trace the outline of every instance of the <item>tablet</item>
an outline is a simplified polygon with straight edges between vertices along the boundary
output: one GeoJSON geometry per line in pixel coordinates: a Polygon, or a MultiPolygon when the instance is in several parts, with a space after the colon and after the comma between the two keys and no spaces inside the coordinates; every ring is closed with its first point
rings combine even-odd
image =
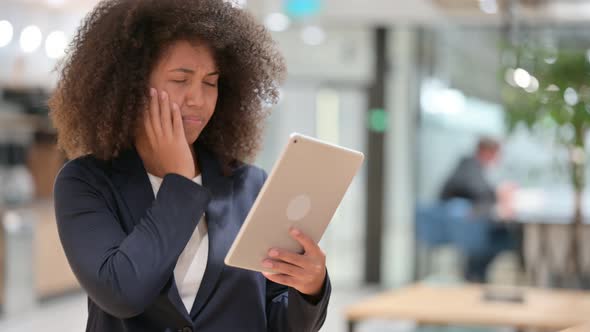
{"type": "Polygon", "coordinates": [[[272,248],[280,248],[295,252],[303,252],[301,245],[288,234],[291,227],[296,227],[309,236],[318,243],[364,159],[364,155],[359,152],[295,133],[290,138],[279,159],[275,164],[253,205],[224,260],[226,265],[257,271],[272,272],[262,266],[262,261],[268,257],[268,251],[272,248]]]}

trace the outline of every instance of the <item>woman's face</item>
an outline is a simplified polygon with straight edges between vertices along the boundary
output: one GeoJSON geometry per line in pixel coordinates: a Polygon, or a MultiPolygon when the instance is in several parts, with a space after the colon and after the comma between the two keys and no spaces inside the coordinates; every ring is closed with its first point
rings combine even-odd
{"type": "Polygon", "coordinates": [[[177,41],[171,45],[159,60],[150,75],[149,83],[151,88],[155,88],[160,93],[165,90],[168,94],[170,101],[178,104],[181,112],[186,139],[189,144],[194,143],[212,116],[217,102],[219,73],[212,50],[205,43],[190,43],[186,41],[177,41]]]}

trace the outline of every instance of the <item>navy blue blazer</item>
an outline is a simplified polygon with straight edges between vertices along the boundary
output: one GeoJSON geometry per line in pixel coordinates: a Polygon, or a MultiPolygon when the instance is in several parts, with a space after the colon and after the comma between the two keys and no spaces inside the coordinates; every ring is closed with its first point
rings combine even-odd
{"type": "Polygon", "coordinates": [[[266,178],[266,172],[253,166],[243,165],[236,167],[231,175],[224,175],[221,164],[214,154],[195,144],[203,182],[203,187],[178,174],[166,174],[155,198],[141,159],[135,149],[128,149],[111,161],[102,161],[88,155],[68,162],[59,172],[54,187],[55,210],[61,242],[72,270],[88,295],[88,319],[86,331],[114,332],[125,331],[180,331],[184,332],[229,331],[318,331],[325,320],[331,287],[327,276],[320,299],[311,299],[293,289],[267,280],[261,273],[225,266],[223,260],[227,252],[266,178]],[[188,313],[179,295],[173,274],[176,262],[204,212],[208,223],[209,255],[204,276],[191,310],[188,313]]]}

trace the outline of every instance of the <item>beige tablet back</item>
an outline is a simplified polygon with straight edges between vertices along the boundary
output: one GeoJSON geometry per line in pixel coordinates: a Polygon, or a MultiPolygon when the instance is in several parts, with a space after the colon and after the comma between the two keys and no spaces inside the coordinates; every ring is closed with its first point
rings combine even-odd
{"type": "Polygon", "coordinates": [[[320,141],[300,134],[292,134],[281,156],[274,166],[229,251],[225,259],[226,265],[259,271],[268,271],[261,265],[271,248],[281,248],[296,252],[302,252],[302,247],[289,234],[290,228],[294,226],[310,236],[316,243],[320,240],[364,158],[362,153],[320,141]]]}

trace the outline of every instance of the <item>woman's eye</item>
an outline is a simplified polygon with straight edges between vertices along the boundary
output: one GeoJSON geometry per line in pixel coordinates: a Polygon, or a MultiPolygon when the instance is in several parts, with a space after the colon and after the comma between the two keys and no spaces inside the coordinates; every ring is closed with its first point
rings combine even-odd
{"type": "Polygon", "coordinates": [[[179,83],[183,83],[187,82],[186,78],[185,80],[172,80],[172,82],[179,83]]]}
{"type": "Polygon", "coordinates": [[[205,84],[211,87],[216,87],[217,85],[217,83],[205,82],[204,82],[205,84]]]}

